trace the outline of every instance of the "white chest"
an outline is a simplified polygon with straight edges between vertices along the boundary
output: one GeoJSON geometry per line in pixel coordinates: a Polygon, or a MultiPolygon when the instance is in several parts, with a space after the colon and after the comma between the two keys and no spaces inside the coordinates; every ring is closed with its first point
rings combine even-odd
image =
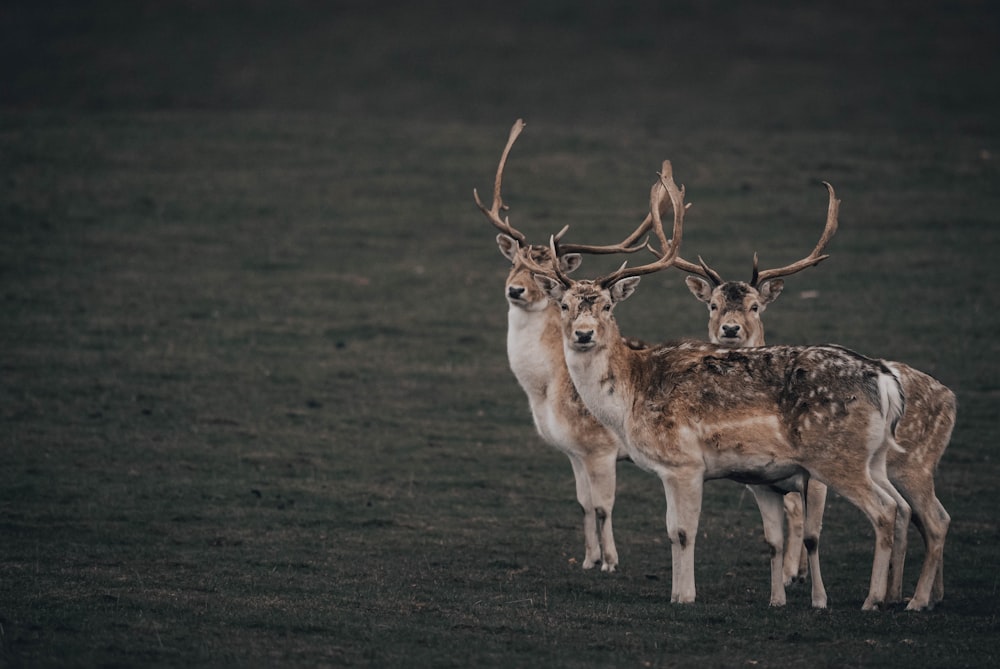
{"type": "Polygon", "coordinates": [[[596,354],[589,352],[581,353],[565,347],[564,352],[570,375],[584,404],[597,420],[613,432],[623,441],[627,443],[628,439],[625,428],[627,410],[631,402],[631,394],[626,384],[611,371],[606,355],[596,354]]]}
{"type": "Polygon", "coordinates": [[[552,350],[552,346],[546,346],[546,342],[551,340],[550,329],[557,326],[549,312],[532,312],[511,306],[508,315],[507,350],[509,362],[512,371],[522,387],[533,402],[544,397],[554,375],[555,365],[562,365],[561,350],[552,350]]]}

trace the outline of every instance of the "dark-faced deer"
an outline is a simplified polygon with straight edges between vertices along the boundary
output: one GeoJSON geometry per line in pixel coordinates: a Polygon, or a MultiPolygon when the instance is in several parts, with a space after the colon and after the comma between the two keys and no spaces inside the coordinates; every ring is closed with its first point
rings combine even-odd
{"type": "MultiPolygon", "coordinates": [[[[902,363],[884,362],[899,376],[906,401],[906,408],[896,432],[896,439],[903,451],[891,450],[886,461],[889,478],[912,508],[912,519],[922,536],[925,548],[925,557],[916,588],[907,608],[911,610],[929,609],[943,598],[943,551],[950,518],[935,493],[934,474],[948,444],[955,423],[957,403],[954,393],[931,376],[902,363]]],[[[830,199],[826,225],[818,243],[808,256],[787,266],[759,271],[757,254],[754,259],[751,282],[726,281],[700,258],[698,265],[678,257],[673,266],[693,274],[685,280],[693,295],[709,307],[709,341],[730,348],[765,346],[762,315],[766,307],[780,295],[786,277],[817,264],[829,256],[822,253],[837,229],[839,203],[832,187],[827,183],[830,199]]],[[[811,573],[814,604],[823,588],[819,568],[818,548],[827,488],[816,480],[809,483],[809,503],[804,522],[800,498],[794,493],[785,497],[790,539],[786,545],[784,571],[787,583],[795,577],[802,578],[807,554],[811,573]]],[[[889,602],[902,602],[902,580],[906,548],[905,533],[893,546],[887,598],[889,602]]]]}
{"type": "MultiPolygon", "coordinates": [[[[787,346],[734,350],[707,343],[687,342],[633,350],[622,339],[613,315],[614,307],[633,293],[642,275],[665,269],[675,262],[681,242],[684,210],[683,191],[675,185],[667,162],[660,183],[654,186],[651,200],[665,189],[674,204],[673,239],[666,240],[654,203],[650,208],[662,254],[656,262],[633,268],[624,267],[596,280],[573,281],[555,265],[550,273],[535,273],[535,281],[560,308],[564,356],[572,381],[589,411],[620,438],[633,462],[661,478],[667,503],[666,523],[672,551],[672,602],[695,601],[694,556],[704,480],[723,478],[761,485],[801,489],[802,481],[812,477],[826,483],[861,510],[871,522],[876,536],[872,573],[864,610],[884,604],[893,537],[906,529],[896,524],[897,509],[907,504],[890,483],[885,470],[886,455],[895,445],[892,432],[904,406],[898,378],[882,363],[835,346],[793,347],[787,346]]],[[[772,491],[757,498],[781,516],[781,495],[772,491]]],[[[772,562],[772,603],[776,603],[773,583],[782,588],[780,553],[772,562]]]]}

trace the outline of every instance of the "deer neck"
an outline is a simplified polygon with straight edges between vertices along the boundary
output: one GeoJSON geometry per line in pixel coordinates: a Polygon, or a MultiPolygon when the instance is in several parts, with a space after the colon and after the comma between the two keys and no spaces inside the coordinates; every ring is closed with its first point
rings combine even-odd
{"type": "Polygon", "coordinates": [[[548,386],[556,380],[559,368],[563,367],[558,309],[551,305],[541,310],[531,310],[510,304],[508,314],[507,348],[509,362],[512,371],[533,404],[543,400],[547,395],[548,386]]]}
{"type": "Polygon", "coordinates": [[[623,341],[619,332],[608,333],[608,342],[583,353],[572,348],[568,341],[564,341],[564,354],[570,376],[585,406],[598,420],[624,441],[627,410],[631,403],[632,387],[631,360],[636,354],[623,341]]]}

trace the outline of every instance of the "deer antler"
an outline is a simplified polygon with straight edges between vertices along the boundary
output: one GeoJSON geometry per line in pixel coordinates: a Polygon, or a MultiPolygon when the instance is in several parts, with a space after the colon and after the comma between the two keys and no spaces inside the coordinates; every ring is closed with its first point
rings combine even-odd
{"type": "Polygon", "coordinates": [[[755,288],[766,281],[776,278],[790,275],[817,264],[828,257],[828,255],[821,255],[826,245],[837,231],[840,200],[836,198],[833,186],[829,183],[824,181],[829,194],[828,214],[825,228],[817,244],[811,253],[805,258],[786,266],[762,271],[758,271],[758,264],[757,253],[754,254],[752,279],[750,285],[755,288]]]}
{"type": "MultiPolygon", "coordinates": [[[[720,285],[724,282],[720,274],[706,264],[699,254],[697,264],[686,260],[682,256],[677,255],[674,261],[673,266],[683,271],[699,275],[713,282],[716,286],[720,285]]],[[[650,252],[658,258],[662,257],[663,253],[650,245],[646,245],[650,252]]],[[[651,222],[652,217],[648,215],[647,220],[651,222]]],[[[690,203],[684,206],[690,208],[690,203]]]]}
{"type": "MultiPolygon", "coordinates": [[[[499,161],[495,178],[492,206],[488,208],[483,204],[475,188],[474,197],[478,207],[498,230],[511,236],[524,246],[528,244],[526,236],[510,224],[509,217],[501,218],[500,212],[509,209],[502,201],[501,190],[503,172],[508,155],[515,141],[526,125],[520,118],[512,126],[507,143],[499,161]]],[[[646,242],[636,245],[637,240],[647,231],[652,223],[652,217],[648,216],[624,241],[614,245],[603,246],[576,244],[559,244],[559,240],[568,232],[569,225],[564,226],[554,237],[560,255],[573,252],[597,254],[634,253],[646,247],[646,242]]]]}
{"type": "MultiPolygon", "coordinates": [[[[708,265],[699,254],[698,259],[698,264],[692,263],[678,256],[674,263],[674,267],[686,272],[699,275],[706,279],[711,281],[715,286],[721,285],[724,281],[719,273],[708,265]]],[[[659,252],[651,248],[651,250],[655,255],[659,255],[659,252]]]]}
{"type": "Polygon", "coordinates": [[[645,265],[629,268],[625,264],[613,273],[595,280],[602,288],[607,288],[623,278],[648,274],[664,269],[675,262],[682,241],[683,219],[687,208],[683,202],[685,190],[682,185],[679,189],[673,179],[672,166],[669,160],[665,160],[662,165],[658,181],[652,186],[650,196],[650,213],[653,229],[663,251],[654,254],[659,256],[658,260],[645,265]],[[674,222],[671,240],[666,238],[661,218],[661,210],[664,193],[669,195],[674,212],[674,222]]]}
{"type": "Polygon", "coordinates": [[[517,119],[511,128],[508,140],[498,164],[495,180],[492,206],[488,210],[481,200],[476,189],[474,189],[474,197],[477,205],[498,230],[511,236],[523,245],[528,244],[525,235],[511,226],[508,217],[501,219],[500,214],[501,209],[505,211],[509,208],[503,204],[501,193],[502,175],[508,155],[515,141],[526,125],[521,119],[517,119]]]}
{"type": "Polygon", "coordinates": [[[648,247],[646,241],[638,243],[639,239],[648,232],[653,225],[654,218],[650,212],[634,231],[627,237],[617,244],[604,246],[577,244],[558,244],[559,240],[569,227],[565,227],[554,237],[560,254],[574,252],[580,253],[599,254],[633,253],[648,247]]]}

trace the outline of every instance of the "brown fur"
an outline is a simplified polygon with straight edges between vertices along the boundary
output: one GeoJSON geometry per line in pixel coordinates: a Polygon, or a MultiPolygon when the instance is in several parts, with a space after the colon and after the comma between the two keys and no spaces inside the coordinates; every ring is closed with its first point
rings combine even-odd
{"type": "MultiPolygon", "coordinates": [[[[903,407],[898,384],[883,364],[839,347],[771,347],[736,351],[705,343],[684,342],[634,350],[623,342],[611,312],[615,304],[630,296],[639,278],[622,279],[604,289],[591,282],[575,282],[568,286],[544,276],[535,275],[540,286],[561,305],[564,349],[570,374],[588,409],[623,440],[635,463],[660,475],[667,498],[667,522],[674,560],[672,601],[687,602],[695,600],[693,554],[704,479],[729,478],[746,482],[778,485],[809,474],[831,485],[869,517],[876,534],[875,560],[865,609],[883,604],[897,509],[905,503],[885,476],[885,456],[893,443],[889,427],[903,407]]],[[[772,603],[785,603],[779,577],[779,592],[772,591],[772,603]]]]}
{"type": "MultiPolygon", "coordinates": [[[[887,363],[899,376],[907,406],[896,430],[896,440],[902,450],[891,450],[886,460],[890,480],[912,507],[912,518],[925,543],[925,558],[916,589],[908,605],[908,609],[930,609],[943,598],[943,549],[950,518],[935,493],[934,474],[949,441],[956,419],[957,402],[953,392],[935,379],[902,363],[887,363]]],[[[764,345],[764,327],[760,317],[766,306],[779,295],[784,283],[778,278],[755,289],[744,282],[728,281],[712,289],[703,279],[688,276],[687,283],[693,295],[709,305],[709,340],[721,345],[735,348],[764,345]],[[722,339],[723,325],[738,326],[738,337],[722,339]]],[[[792,564],[796,565],[799,578],[804,574],[807,555],[818,550],[826,488],[817,482],[811,496],[815,501],[806,513],[806,551],[798,558],[799,551],[791,543],[786,554],[786,583],[790,578],[792,564]]],[[[902,602],[902,578],[906,549],[905,534],[894,544],[890,579],[887,597],[890,602],[902,602]]],[[[787,504],[790,532],[801,532],[804,511],[791,495],[787,504]]],[[[808,560],[812,565],[814,593],[822,589],[817,556],[808,560]]]]}

